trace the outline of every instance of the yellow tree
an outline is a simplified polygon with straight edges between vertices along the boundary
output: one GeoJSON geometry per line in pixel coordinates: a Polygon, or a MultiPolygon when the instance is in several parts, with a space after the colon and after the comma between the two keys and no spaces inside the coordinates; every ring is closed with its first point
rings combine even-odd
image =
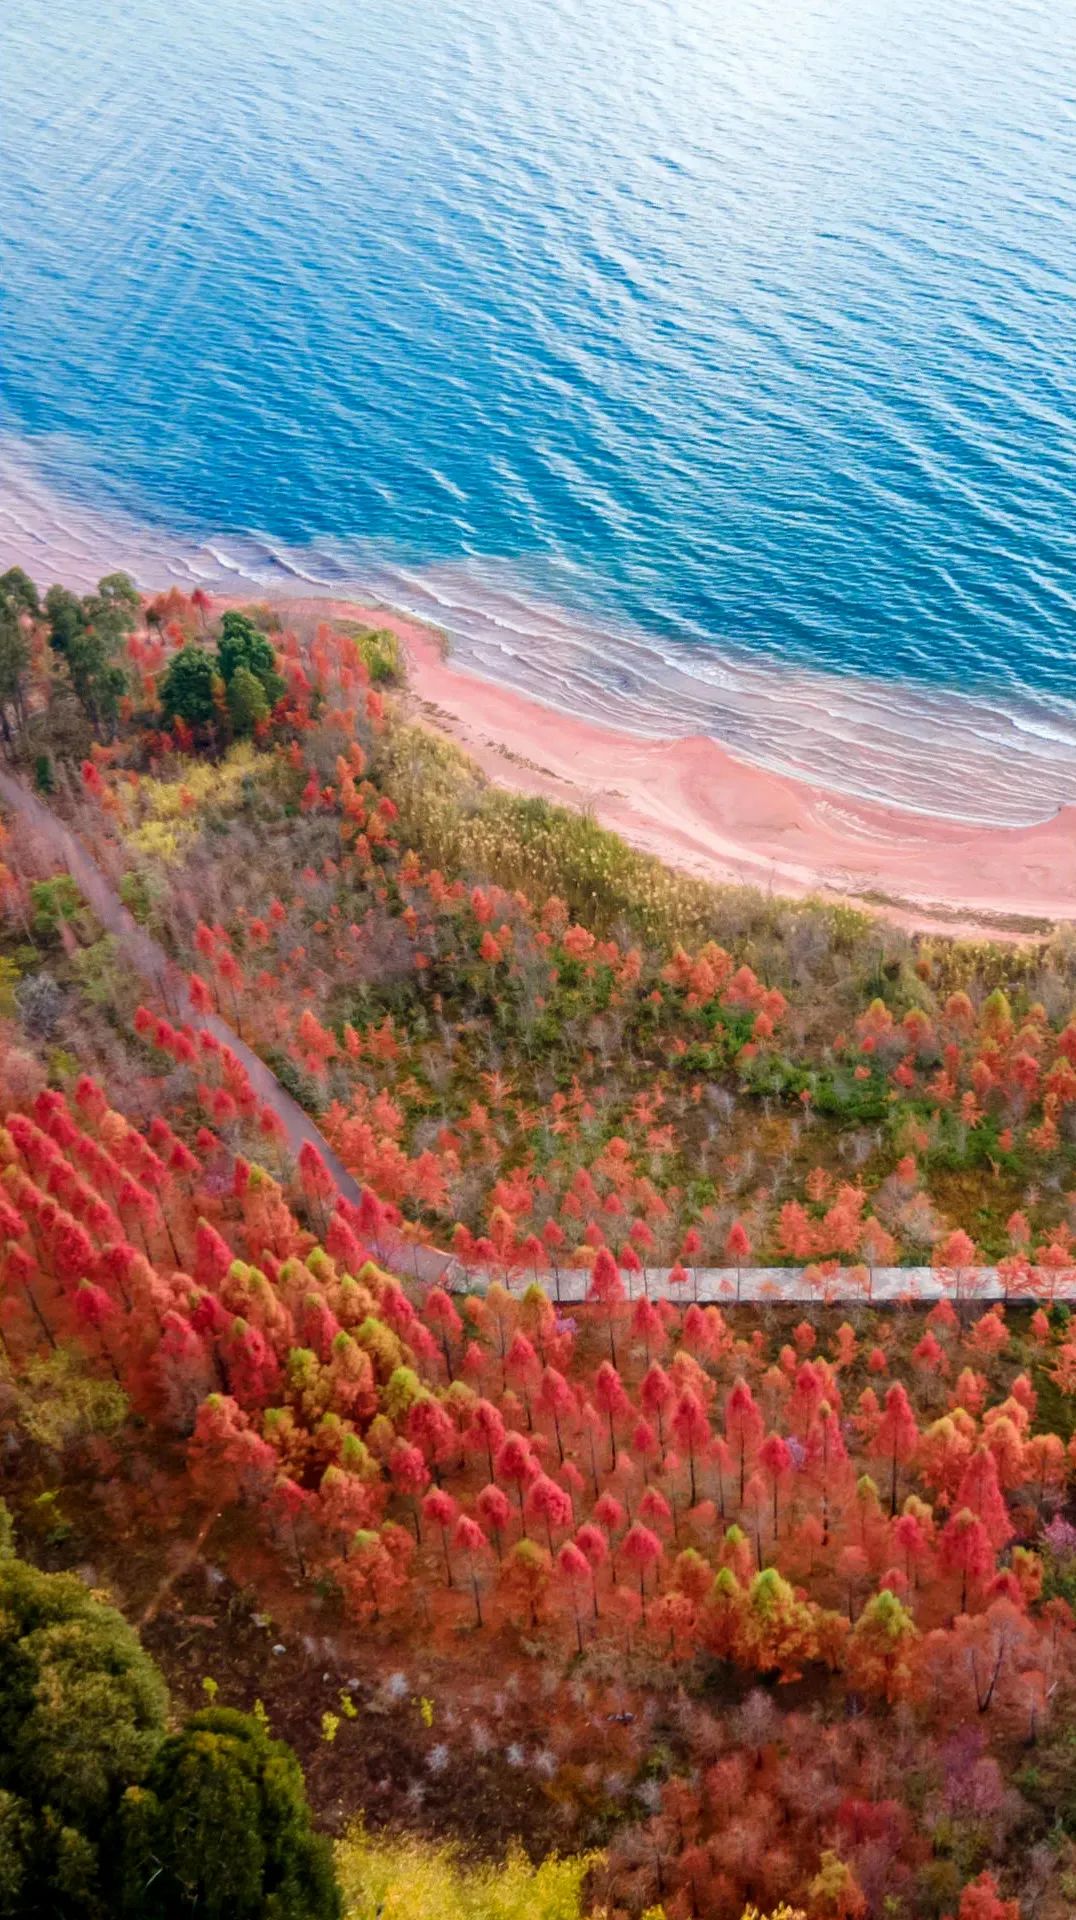
{"type": "Polygon", "coordinates": [[[889,1589],[883,1589],[868,1602],[861,1613],[849,1638],[847,1654],[847,1671],[851,1685],[867,1693],[880,1693],[891,1703],[900,1698],[910,1689],[914,1675],[913,1659],[920,1634],[909,1612],[889,1589]]]}

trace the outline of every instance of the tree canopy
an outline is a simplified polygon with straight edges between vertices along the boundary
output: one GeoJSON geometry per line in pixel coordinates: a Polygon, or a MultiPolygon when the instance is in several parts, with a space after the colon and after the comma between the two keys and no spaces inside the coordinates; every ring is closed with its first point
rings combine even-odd
{"type": "Polygon", "coordinates": [[[292,1749],[270,1737],[259,1719],[222,1708],[197,1714],[179,1731],[167,1736],[168,1695],[163,1679],[129,1624],[74,1576],[45,1573],[12,1557],[7,1510],[0,1508],[0,1920],[36,1915],[65,1920],[179,1920],[194,1913],[212,1920],[338,1920],[339,1900],[328,1846],[312,1828],[302,1772],[292,1749]]]}
{"type": "Polygon", "coordinates": [[[140,602],[137,590],[126,574],[118,573],[102,577],[96,592],[81,598],[62,586],[50,586],[44,602],[51,647],[64,661],[73,692],[96,731],[113,732],[118,718],[120,699],[126,688],[126,675],[114,657],[123,640],[137,625],[140,602]]]}
{"type": "Polygon", "coordinates": [[[20,568],[13,568],[0,577],[0,728],[6,741],[10,740],[12,732],[11,718],[21,725],[25,716],[25,684],[30,658],[30,650],[24,624],[26,617],[37,615],[40,606],[36,586],[20,568]]]}
{"type": "Polygon", "coordinates": [[[285,687],[277,670],[275,653],[269,641],[247,616],[233,610],[224,614],[217,652],[190,641],[171,658],[159,686],[162,717],[167,725],[178,718],[195,730],[229,719],[235,735],[249,735],[266,720],[285,687]]]}
{"type": "Polygon", "coordinates": [[[213,1708],[194,1715],[181,1732],[163,1742],[144,1787],[131,1789],[124,1803],[124,1880],[121,1912],[132,1920],[180,1920],[194,1912],[210,1920],[336,1920],[341,1906],[327,1845],[312,1829],[301,1769],[289,1747],[271,1738],[256,1718],[229,1710],[213,1708]]]}
{"type": "Polygon", "coordinates": [[[162,716],[167,725],[178,717],[192,728],[205,726],[218,717],[216,690],[219,674],[217,661],[207,648],[191,643],[182,648],[173,656],[162,678],[159,688],[162,716]]]}
{"type": "Polygon", "coordinates": [[[0,1846],[0,1913],[97,1913],[110,1827],[125,1788],[145,1775],[164,1730],[168,1704],[164,1683],[130,1627],[114,1609],[97,1600],[75,1576],[46,1574],[12,1557],[0,1560],[0,1830],[9,1844],[0,1846]]]}
{"type": "Polygon", "coordinates": [[[227,699],[234,729],[237,735],[244,736],[252,733],[270,717],[270,704],[264,684],[249,667],[240,662],[228,686],[227,699]]]}
{"type": "Polygon", "coordinates": [[[239,671],[244,669],[261,684],[270,708],[280,696],[285,686],[277,671],[275,652],[270,642],[249,617],[235,610],[228,610],[222,618],[218,654],[219,671],[226,685],[230,688],[239,671]]]}
{"type": "Polygon", "coordinates": [[[13,567],[0,576],[0,608],[9,609],[35,616],[40,612],[40,599],[35,582],[19,567],[13,567]]]}

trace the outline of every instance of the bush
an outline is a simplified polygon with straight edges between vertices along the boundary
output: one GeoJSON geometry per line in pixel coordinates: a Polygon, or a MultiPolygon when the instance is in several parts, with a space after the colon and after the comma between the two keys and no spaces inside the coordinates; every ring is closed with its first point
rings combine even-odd
{"type": "Polygon", "coordinates": [[[49,1039],[63,1011],[65,995],[51,974],[43,971],[25,977],[14,990],[14,1002],[26,1034],[37,1039],[49,1039]]]}
{"type": "Polygon", "coordinates": [[[353,631],[359,654],[374,684],[398,685],[402,683],[404,676],[402,655],[399,640],[391,629],[359,629],[353,631]]]}
{"type": "Polygon", "coordinates": [[[551,1856],[536,1867],[515,1851],[503,1866],[465,1866],[451,1848],[435,1848],[419,1841],[373,1838],[358,1829],[337,1847],[337,1864],[348,1920],[577,1920],[582,1911],[582,1886],[592,1863],[587,1857],[563,1859],[551,1856]]]}

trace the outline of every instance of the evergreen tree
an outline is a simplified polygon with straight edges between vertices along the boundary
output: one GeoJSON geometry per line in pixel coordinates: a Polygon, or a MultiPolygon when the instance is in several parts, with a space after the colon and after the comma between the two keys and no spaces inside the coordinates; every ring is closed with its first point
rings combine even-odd
{"type": "Polygon", "coordinates": [[[313,1831],[301,1768],[289,1747],[271,1738],[257,1719],[231,1710],[213,1708],[194,1715],[181,1732],[163,1742],[145,1784],[128,1792],[123,1809],[123,1884],[120,1910],[126,1920],[186,1920],[193,1912],[207,1920],[339,1920],[340,1901],[327,1844],[313,1831]]]}
{"type": "Polygon", "coordinates": [[[226,684],[230,687],[239,669],[244,668],[260,682],[270,709],[284,692],[284,683],[277,671],[275,653],[271,644],[247,616],[235,610],[230,610],[223,615],[218,651],[219,671],[226,684]]]}
{"type": "Polygon", "coordinates": [[[168,1697],[160,1675],[119,1613],[100,1602],[74,1576],[45,1574],[11,1557],[0,1557],[0,1914],[95,1917],[108,1911],[104,1895],[114,1817],[125,1789],[145,1775],[164,1731],[168,1697]]]}
{"type": "Polygon", "coordinates": [[[44,606],[45,614],[49,624],[49,641],[55,652],[65,656],[74,637],[85,628],[85,619],[82,603],[77,595],[61,585],[53,585],[47,590],[44,606]]]}
{"type": "Polygon", "coordinates": [[[245,664],[239,664],[232,678],[227,693],[228,706],[235,732],[239,737],[252,734],[257,726],[268,719],[271,710],[263,682],[245,664]]]}
{"type": "Polygon", "coordinates": [[[114,732],[119,710],[119,702],[126,686],[126,675],[113,658],[125,635],[133,630],[138,618],[139,596],[126,574],[114,574],[101,579],[96,593],[80,599],[62,586],[50,586],[44,602],[51,646],[65,664],[73,692],[96,732],[114,732]]]}
{"type": "Polygon", "coordinates": [[[0,1915],[6,1917],[32,1912],[32,1894],[30,1890],[31,1866],[35,1838],[33,1821],[25,1802],[6,1790],[0,1788],[0,1915]]]}
{"type": "Polygon", "coordinates": [[[22,726],[25,716],[25,685],[29,659],[29,648],[19,615],[12,605],[0,597],[0,730],[5,741],[11,743],[14,725],[22,726]]]}
{"type": "Polygon", "coordinates": [[[5,742],[10,743],[15,729],[23,727],[26,721],[26,682],[30,661],[30,650],[24,623],[25,617],[36,618],[40,612],[40,602],[35,584],[22,569],[15,566],[0,576],[0,732],[5,742]]]}
{"type": "Polygon", "coordinates": [[[177,717],[194,730],[207,725],[219,718],[216,694],[219,671],[217,662],[207,649],[193,643],[186,645],[173,656],[161,680],[160,695],[162,718],[167,726],[177,717]]]}
{"type": "Polygon", "coordinates": [[[0,605],[37,617],[40,612],[40,601],[36,585],[23,569],[16,566],[6,571],[0,578],[0,605]]]}
{"type": "Polygon", "coordinates": [[[111,619],[117,631],[130,632],[137,626],[141,608],[141,596],[128,575],[122,572],[116,572],[102,578],[99,582],[96,594],[87,597],[86,606],[89,617],[98,622],[103,618],[111,619]]]}

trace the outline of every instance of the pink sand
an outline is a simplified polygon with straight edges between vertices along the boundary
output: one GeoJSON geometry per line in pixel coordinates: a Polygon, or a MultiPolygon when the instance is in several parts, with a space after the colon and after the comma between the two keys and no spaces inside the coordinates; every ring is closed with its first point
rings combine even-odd
{"type": "Polygon", "coordinates": [[[674,866],[719,883],[748,883],[776,894],[865,902],[910,928],[973,936],[1027,934],[1014,921],[1051,923],[1076,919],[1076,806],[1063,807],[1052,820],[1014,828],[962,824],[853,799],[742,761],[708,737],[657,741],[570,716],[463,670],[444,656],[430,629],[391,612],[350,603],[287,600],[280,612],[331,614],[391,628],[406,648],[412,703],[423,719],[458,742],[499,785],[590,810],[603,825],[674,866]]]}

